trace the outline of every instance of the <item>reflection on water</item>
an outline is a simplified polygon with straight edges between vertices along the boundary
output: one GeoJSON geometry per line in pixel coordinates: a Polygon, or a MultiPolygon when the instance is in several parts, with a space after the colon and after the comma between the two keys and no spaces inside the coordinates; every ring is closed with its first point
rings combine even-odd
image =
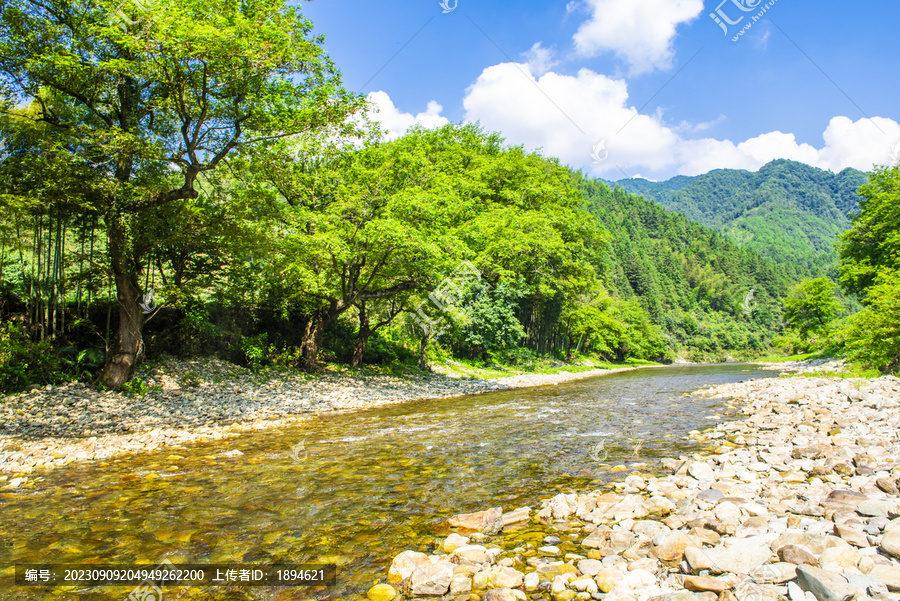
{"type": "Polygon", "coordinates": [[[110,461],[109,465],[94,465],[55,470],[33,489],[0,495],[0,562],[7,576],[0,585],[0,599],[125,599],[128,588],[58,589],[11,588],[12,563],[157,563],[166,558],[175,563],[337,562],[338,584],[326,590],[291,589],[179,590],[186,599],[285,599],[350,597],[359,594],[385,575],[391,557],[406,548],[428,551],[437,523],[451,514],[501,506],[507,511],[559,492],[589,489],[614,476],[596,461],[603,456],[608,464],[646,462],[695,450],[695,444],[681,439],[688,431],[716,424],[706,417],[721,412],[720,400],[683,396],[698,387],[772,375],[745,365],[645,369],[552,386],[436,401],[417,402],[363,412],[325,416],[307,425],[110,461]],[[244,455],[222,458],[222,451],[239,449],[244,455]]]}

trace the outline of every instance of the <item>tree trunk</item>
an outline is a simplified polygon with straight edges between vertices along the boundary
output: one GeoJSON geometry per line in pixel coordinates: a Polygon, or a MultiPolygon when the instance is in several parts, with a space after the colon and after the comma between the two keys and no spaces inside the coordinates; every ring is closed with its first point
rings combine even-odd
{"type": "Polygon", "coordinates": [[[318,371],[319,367],[317,357],[320,350],[325,329],[330,320],[326,321],[326,317],[320,311],[311,316],[306,326],[301,347],[301,353],[304,359],[304,371],[311,373],[318,371]]]}
{"type": "Polygon", "coordinates": [[[359,331],[354,346],[351,362],[351,367],[356,367],[360,365],[364,357],[367,341],[371,333],[370,323],[366,307],[366,301],[359,302],[359,331]]]}
{"type": "Polygon", "coordinates": [[[100,380],[105,386],[116,389],[131,379],[138,357],[142,350],[142,330],[144,323],[144,315],[140,304],[141,296],[138,277],[138,267],[132,256],[132,247],[126,225],[121,222],[122,215],[112,215],[110,221],[109,252],[115,281],[119,313],[118,335],[112,351],[108,355],[100,380]]]}
{"type": "Polygon", "coordinates": [[[430,367],[428,366],[426,354],[427,346],[430,340],[431,336],[430,331],[423,334],[420,338],[420,344],[418,364],[420,368],[426,369],[430,371],[430,367]]]}

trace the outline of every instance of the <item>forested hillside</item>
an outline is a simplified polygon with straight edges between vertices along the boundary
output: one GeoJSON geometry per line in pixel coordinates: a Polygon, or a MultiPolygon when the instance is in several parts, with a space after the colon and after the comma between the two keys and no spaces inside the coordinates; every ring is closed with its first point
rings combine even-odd
{"type": "Polygon", "coordinates": [[[588,209],[611,235],[613,251],[609,271],[609,285],[613,293],[624,298],[634,297],[667,332],[677,347],[693,357],[717,357],[727,350],[759,350],[765,347],[768,338],[779,331],[781,322],[781,300],[791,281],[784,271],[752,250],[740,247],[719,233],[666,210],[640,196],[629,194],[620,188],[611,189],[601,181],[583,181],[581,185],[588,209]]]}
{"type": "Polygon", "coordinates": [[[776,160],[764,166],[757,173],[741,170],[721,169],[696,177],[679,176],[665,182],[652,182],[641,179],[622,180],[615,183],[626,190],[653,199],[670,211],[681,213],[692,220],[722,232],[738,244],[752,249],[784,266],[787,271],[798,277],[815,277],[825,274],[835,275],[837,262],[836,237],[850,226],[850,220],[858,210],[857,189],[867,181],[867,175],[855,169],[848,169],[836,174],[790,160],[776,160]]]}

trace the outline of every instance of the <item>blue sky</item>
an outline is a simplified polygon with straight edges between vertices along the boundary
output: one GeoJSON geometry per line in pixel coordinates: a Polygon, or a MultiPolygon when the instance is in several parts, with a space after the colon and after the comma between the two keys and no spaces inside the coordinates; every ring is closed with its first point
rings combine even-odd
{"type": "Polygon", "coordinates": [[[880,0],[853,5],[835,0],[711,0],[581,0],[508,3],[462,0],[447,14],[437,0],[385,3],[357,0],[318,0],[302,3],[302,11],[326,37],[325,47],[344,74],[346,87],[370,96],[383,127],[395,137],[415,122],[433,126],[448,122],[476,122],[507,137],[508,142],[536,149],[588,174],[609,179],[637,176],[663,180],[678,174],[695,175],[716,168],[756,169],[774,158],[790,158],[835,171],[851,166],[869,171],[874,164],[889,164],[900,158],[900,136],[895,24],[900,18],[900,2],[880,0]],[[727,33],[709,16],[712,12],[726,25],[727,33]]]}

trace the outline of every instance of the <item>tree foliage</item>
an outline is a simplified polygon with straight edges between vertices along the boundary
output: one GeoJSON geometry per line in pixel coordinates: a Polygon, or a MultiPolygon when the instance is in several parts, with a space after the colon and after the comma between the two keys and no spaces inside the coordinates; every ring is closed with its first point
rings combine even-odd
{"type": "Polygon", "coordinates": [[[900,166],[879,168],[872,176],[870,183],[859,190],[864,199],[860,204],[861,212],[854,220],[852,228],[841,237],[841,282],[845,289],[860,296],[864,309],[851,317],[845,332],[847,346],[853,359],[885,372],[897,372],[900,368],[900,166]]]}
{"type": "Polygon", "coordinates": [[[900,167],[878,169],[871,177],[870,183],[860,188],[859,192],[863,199],[860,204],[861,213],[854,219],[852,227],[841,236],[841,284],[849,291],[863,297],[882,272],[900,270],[900,201],[900,167]]]}
{"type": "Polygon", "coordinates": [[[808,340],[810,335],[825,333],[832,321],[838,316],[841,306],[835,295],[835,284],[827,278],[818,278],[813,280],[807,280],[796,285],[784,302],[785,310],[785,317],[791,327],[797,330],[801,337],[808,340]]]}

